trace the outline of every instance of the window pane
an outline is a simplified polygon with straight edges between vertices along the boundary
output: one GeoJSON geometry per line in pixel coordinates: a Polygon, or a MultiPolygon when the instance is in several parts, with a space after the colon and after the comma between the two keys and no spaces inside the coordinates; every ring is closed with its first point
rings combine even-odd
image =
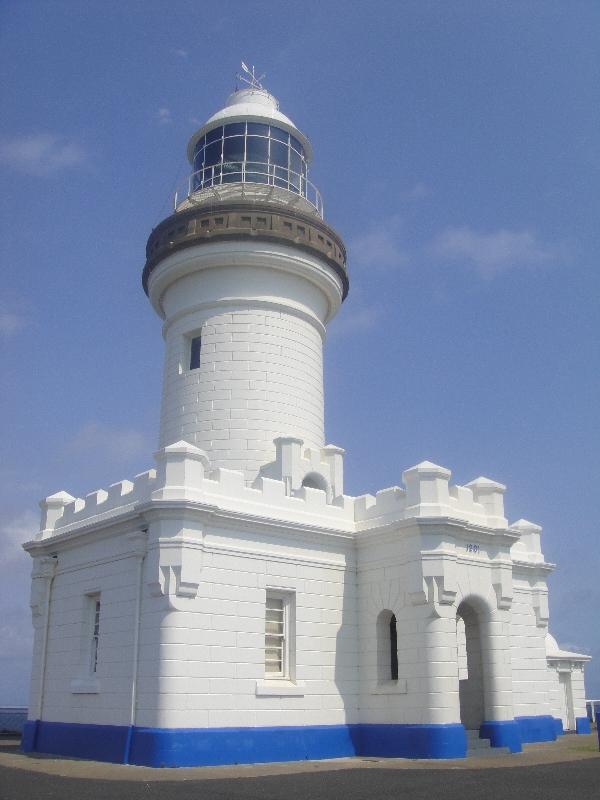
{"type": "Polygon", "coordinates": [[[199,150],[194,157],[194,171],[201,169],[203,165],[204,153],[204,149],[199,150]]]}
{"type": "Polygon", "coordinates": [[[278,634],[283,635],[283,621],[271,621],[267,620],[265,628],[266,633],[271,634],[278,634]]]}
{"type": "Polygon", "coordinates": [[[290,135],[290,143],[293,148],[303,156],[304,156],[304,150],[302,146],[298,140],[294,137],[290,135]]]}
{"type": "Polygon", "coordinates": [[[219,139],[219,141],[209,145],[208,144],[205,150],[205,165],[213,165],[221,161],[221,157],[222,143],[219,139]]]}
{"type": "Polygon", "coordinates": [[[223,154],[223,161],[244,161],[244,136],[238,136],[229,138],[224,141],[223,154]]]}
{"type": "Polygon", "coordinates": [[[100,623],[100,609],[101,607],[100,600],[92,598],[94,603],[93,608],[93,614],[94,612],[93,620],[92,637],[90,659],[90,670],[93,674],[97,672],[100,623]]]}
{"type": "Polygon", "coordinates": [[[285,637],[285,603],[283,597],[266,597],[265,619],[265,674],[282,677],[285,671],[285,650],[286,646],[285,637]]]}
{"type": "Polygon", "coordinates": [[[289,183],[290,181],[289,189],[296,192],[300,192],[300,188],[301,176],[296,173],[290,172],[289,177],[289,183]]]}
{"type": "Polygon", "coordinates": [[[251,134],[265,136],[269,136],[269,126],[264,124],[257,123],[251,122],[247,122],[247,131],[249,135],[251,134]]]}
{"type": "Polygon", "coordinates": [[[205,141],[205,136],[202,136],[197,142],[195,146],[194,155],[196,156],[198,152],[199,152],[204,149],[205,141]]]}
{"type": "Polygon", "coordinates": [[[200,175],[201,181],[201,185],[204,187],[208,187],[213,185],[214,181],[215,167],[210,165],[209,167],[205,167],[200,175]]]}
{"type": "Polygon", "coordinates": [[[224,162],[222,169],[222,183],[241,183],[243,180],[243,167],[242,162],[231,162],[224,162]]]}
{"type": "Polygon", "coordinates": [[[222,125],[210,131],[206,135],[206,143],[208,144],[222,138],[223,129],[222,125]]]}
{"type": "Polygon", "coordinates": [[[288,166],[288,146],[276,141],[271,141],[270,154],[270,163],[287,168],[288,166]]]}
{"type": "Polygon", "coordinates": [[[302,165],[302,161],[299,155],[292,150],[290,153],[290,169],[297,173],[301,173],[302,165]]]}
{"type": "Polygon", "coordinates": [[[281,129],[271,126],[271,138],[277,140],[286,144],[287,145],[289,141],[289,134],[285,131],[281,129]]]}
{"type": "Polygon", "coordinates": [[[197,369],[200,367],[201,341],[201,336],[197,336],[192,338],[191,342],[190,355],[190,370],[197,369]]]}
{"type": "Polygon", "coordinates": [[[398,680],[398,661],[397,638],[397,632],[396,619],[395,615],[392,615],[389,625],[390,635],[390,664],[391,680],[398,680]]]}
{"type": "Polygon", "coordinates": [[[266,163],[268,160],[268,140],[266,139],[254,136],[247,136],[247,153],[246,157],[248,161],[266,163]]]}
{"type": "Polygon", "coordinates": [[[269,183],[269,177],[266,173],[267,169],[265,165],[246,165],[245,182],[266,184],[269,183]]]}
{"type": "Polygon", "coordinates": [[[240,122],[238,123],[231,123],[224,126],[224,135],[225,137],[237,135],[241,135],[245,134],[246,122],[240,122]]]}

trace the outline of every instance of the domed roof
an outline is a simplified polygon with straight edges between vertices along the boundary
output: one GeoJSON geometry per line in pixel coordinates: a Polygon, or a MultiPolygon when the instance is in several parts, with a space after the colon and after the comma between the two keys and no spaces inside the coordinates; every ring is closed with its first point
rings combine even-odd
{"type": "Polygon", "coordinates": [[[227,123],[245,121],[261,122],[267,124],[271,123],[295,136],[304,147],[307,162],[312,161],[312,149],[310,143],[306,137],[287,116],[280,112],[277,99],[265,89],[256,87],[245,87],[234,92],[230,95],[224,108],[212,115],[200,129],[196,131],[189,141],[187,151],[188,160],[193,163],[194,150],[198,140],[209,131],[214,128],[227,123]]]}

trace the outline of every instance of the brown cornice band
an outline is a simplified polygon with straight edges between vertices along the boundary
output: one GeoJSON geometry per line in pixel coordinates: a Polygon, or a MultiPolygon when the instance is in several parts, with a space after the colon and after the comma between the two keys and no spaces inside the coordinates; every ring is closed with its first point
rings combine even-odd
{"type": "Polygon", "coordinates": [[[191,246],[196,246],[205,242],[233,239],[258,238],[277,241],[292,245],[306,251],[318,253],[339,276],[343,285],[343,300],[347,296],[349,284],[346,268],[346,252],[342,240],[334,230],[322,221],[297,211],[289,211],[280,208],[274,209],[272,205],[249,202],[245,203],[229,203],[191,208],[174,214],[162,221],[151,233],[146,246],[146,260],[142,277],[143,290],[148,294],[148,279],[155,266],[168,255],[191,246]]]}

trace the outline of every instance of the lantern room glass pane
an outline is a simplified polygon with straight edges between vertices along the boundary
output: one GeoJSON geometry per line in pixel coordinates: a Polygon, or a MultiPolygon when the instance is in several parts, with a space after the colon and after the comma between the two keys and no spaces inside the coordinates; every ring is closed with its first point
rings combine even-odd
{"type": "Polygon", "coordinates": [[[247,152],[246,159],[251,162],[257,162],[268,163],[268,139],[254,136],[247,136],[247,152]]]}
{"type": "Polygon", "coordinates": [[[268,166],[266,163],[247,162],[245,170],[245,181],[252,183],[258,183],[265,184],[269,183],[268,166]]]}
{"type": "Polygon", "coordinates": [[[248,135],[258,135],[268,137],[269,133],[269,125],[259,123],[251,122],[247,122],[247,129],[248,135]]]}
{"type": "Polygon", "coordinates": [[[206,146],[205,151],[205,160],[204,162],[206,166],[217,164],[221,159],[222,144],[221,140],[213,143],[206,146]]]}
{"type": "Polygon", "coordinates": [[[224,140],[223,151],[223,161],[244,161],[244,136],[234,136],[236,137],[231,137],[224,140]]]}
{"type": "Polygon", "coordinates": [[[272,140],[270,144],[270,163],[275,164],[281,167],[285,167],[287,170],[288,164],[288,154],[289,150],[288,146],[280,142],[272,140]]]}
{"type": "Polygon", "coordinates": [[[221,126],[209,131],[206,135],[206,143],[207,145],[217,140],[222,138],[223,132],[223,127],[221,126]]]}
{"type": "Polygon", "coordinates": [[[243,166],[242,162],[228,161],[224,161],[222,168],[222,183],[241,183],[243,180],[243,171],[242,173],[243,166]]]}
{"type": "Polygon", "coordinates": [[[285,131],[281,129],[271,126],[271,130],[270,135],[272,139],[282,142],[287,145],[289,142],[289,134],[285,131]]]}
{"type": "Polygon", "coordinates": [[[206,136],[201,136],[196,143],[194,153],[195,156],[200,152],[203,150],[205,143],[206,136]]]}
{"type": "Polygon", "coordinates": [[[238,135],[244,135],[246,131],[246,122],[239,122],[237,123],[231,123],[224,126],[224,136],[226,137],[238,135]]]}
{"type": "Polygon", "coordinates": [[[291,150],[290,153],[290,168],[293,172],[297,173],[301,173],[302,169],[302,161],[299,155],[295,151],[291,150]]]}

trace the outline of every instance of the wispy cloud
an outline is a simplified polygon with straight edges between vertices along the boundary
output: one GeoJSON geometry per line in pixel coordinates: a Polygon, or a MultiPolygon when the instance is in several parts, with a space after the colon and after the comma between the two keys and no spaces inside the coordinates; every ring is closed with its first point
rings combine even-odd
{"type": "Polygon", "coordinates": [[[187,50],[183,48],[177,48],[173,50],[173,53],[177,56],[182,59],[187,59],[189,54],[187,50]]]}
{"type": "Polygon", "coordinates": [[[491,278],[510,269],[541,266],[549,264],[564,256],[564,248],[542,242],[534,232],[526,230],[519,231],[502,229],[490,232],[479,232],[467,226],[448,228],[435,237],[429,248],[433,255],[440,259],[455,263],[461,262],[474,269],[485,278],[491,278]]]}
{"type": "Polygon", "coordinates": [[[349,241],[349,255],[352,267],[387,270],[400,268],[410,262],[408,252],[402,241],[402,222],[399,215],[394,215],[386,219],[375,223],[349,241]]]}
{"type": "Polygon", "coordinates": [[[423,182],[420,181],[416,183],[409,189],[403,192],[401,196],[405,199],[412,201],[421,200],[430,197],[433,193],[430,187],[423,182]]]}
{"type": "Polygon", "coordinates": [[[9,291],[0,294],[0,340],[8,340],[28,325],[30,320],[25,310],[25,304],[19,296],[9,291]]]}
{"type": "Polygon", "coordinates": [[[10,139],[0,140],[0,163],[18,171],[38,176],[47,176],[67,168],[78,166],[86,160],[86,153],[81,145],[64,137],[47,133],[38,133],[10,139]]]}
{"type": "Polygon", "coordinates": [[[351,294],[348,299],[343,305],[340,311],[328,327],[328,333],[336,337],[353,335],[374,328],[381,320],[384,311],[383,306],[371,303],[360,286],[355,285],[351,294]]]}
{"type": "Polygon", "coordinates": [[[327,331],[334,336],[347,336],[362,332],[374,328],[380,317],[379,309],[372,306],[355,309],[344,309],[339,319],[334,320],[331,326],[327,331]]]}
{"type": "Polygon", "coordinates": [[[66,445],[66,450],[73,454],[84,454],[93,453],[100,454],[117,462],[123,462],[133,459],[150,451],[150,445],[143,433],[131,428],[115,428],[99,422],[89,422],[80,429],[66,445]]]}
{"type": "Polygon", "coordinates": [[[158,108],[157,117],[159,124],[164,125],[172,123],[172,118],[170,109],[166,108],[167,107],[158,108]]]}
{"type": "Polygon", "coordinates": [[[0,310],[0,338],[9,338],[26,326],[27,323],[25,318],[18,314],[11,312],[0,310]]]}
{"type": "Polygon", "coordinates": [[[27,558],[21,546],[24,542],[30,540],[39,529],[40,518],[39,515],[30,510],[26,510],[13,518],[3,523],[0,529],[0,553],[3,564],[9,564],[19,560],[26,560],[27,558]]]}

